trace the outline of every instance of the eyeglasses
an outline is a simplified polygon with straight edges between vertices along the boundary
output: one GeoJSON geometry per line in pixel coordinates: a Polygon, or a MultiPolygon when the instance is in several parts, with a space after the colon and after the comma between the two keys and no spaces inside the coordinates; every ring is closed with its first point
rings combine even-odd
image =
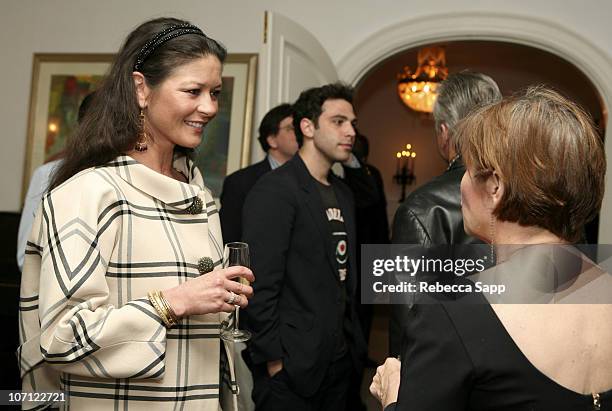
{"type": "Polygon", "coordinates": [[[294,126],[290,125],[286,125],[288,126],[280,127],[279,126],[279,130],[284,130],[290,132],[296,131],[295,130],[294,126]]]}

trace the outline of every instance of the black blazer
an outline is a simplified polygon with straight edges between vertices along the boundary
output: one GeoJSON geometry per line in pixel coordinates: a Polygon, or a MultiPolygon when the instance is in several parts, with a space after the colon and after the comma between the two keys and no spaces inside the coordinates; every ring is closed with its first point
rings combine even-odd
{"type": "MultiPolygon", "coordinates": [[[[262,364],[268,361],[282,359],[284,368],[295,390],[302,395],[309,396],[317,391],[333,358],[337,333],[342,332],[337,326],[341,298],[337,268],[330,244],[331,230],[318,189],[300,156],[296,155],[292,160],[261,178],[248,195],[243,211],[243,240],[250,244],[252,268],[257,280],[253,283],[254,295],[247,308],[248,327],[253,334],[249,347],[253,364],[262,364]]],[[[351,323],[347,343],[357,369],[361,368],[366,351],[366,346],[354,306],[357,299],[354,208],[351,191],[339,179],[330,173],[329,180],[334,188],[345,222],[348,239],[349,261],[346,287],[348,300],[347,309],[351,323]]]]}
{"type": "Polygon", "coordinates": [[[223,239],[224,243],[235,242],[241,240],[242,226],[242,209],[245,200],[250,190],[260,178],[271,170],[269,162],[266,157],[264,160],[240,170],[236,171],[225,178],[220,199],[221,204],[220,217],[223,239]]]}

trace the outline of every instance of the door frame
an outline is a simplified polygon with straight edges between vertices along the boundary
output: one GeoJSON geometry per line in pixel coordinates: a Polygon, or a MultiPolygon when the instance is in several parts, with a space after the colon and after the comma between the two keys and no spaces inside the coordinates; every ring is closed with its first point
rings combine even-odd
{"type": "MultiPolygon", "coordinates": [[[[515,43],[543,50],[559,56],[574,65],[590,79],[600,96],[606,128],[605,143],[606,158],[612,158],[612,141],[610,127],[607,127],[608,108],[612,103],[612,58],[604,51],[582,36],[556,23],[527,16],[494,12],[472,12],[468,13],[441,14],[422,16],[387,27],[371,35],[364,41],[352,48],[337,64],[340,78],[349,83],[355,85],[376,66],[382,61],[400,52],[426,44],[464,40],[483,40],[515,43]]],[[[612,244],[612,169],[608,167],[606,175],[606,188],[600,215],[599,230],[599,244],[612,244]]]]}

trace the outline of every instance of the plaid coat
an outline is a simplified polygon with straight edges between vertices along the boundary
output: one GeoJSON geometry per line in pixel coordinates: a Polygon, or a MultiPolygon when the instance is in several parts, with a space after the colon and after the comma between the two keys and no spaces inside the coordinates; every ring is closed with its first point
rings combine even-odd
{"type": "MultiPolygon", "coordinates": [[[[199,257],[210,256],[217,268],[221,265],[222,243],[218,213],[213,199],[196,167],[183,157],[176,158],[174,166],[189,177],[189,183],[183,183],[157,173],[127,156],[121,156],[107,165],[82,171],[46,195],[37,213],[26,251],[26,259],[22,277],[20,307],[20,345],[18,352],[24,391],[41,392],[60,390],[65,393],[65,402],[56,405],[71,410],[219,410],[220,401],[220,376],[236,394],[231,349],[221,356],[220,324],[227,314],[213,314],[188,317],[167,331],[147,297],[148,291],[173,287],[199,275],[197,264],[199,257]],[[204,204],[201,210],[190,208],[197,195],[204,204]]],[[[236,408],[236,395],[228,395],[222,400],[230,404],[223,409],[236,408]]],[[[22,404],[24,409],[41,409],[46,405],[31,402],[22,404]]]]}

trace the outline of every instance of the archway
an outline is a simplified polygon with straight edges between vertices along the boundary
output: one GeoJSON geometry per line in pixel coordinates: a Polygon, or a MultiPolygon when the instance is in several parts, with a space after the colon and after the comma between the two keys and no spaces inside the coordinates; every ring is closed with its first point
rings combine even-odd
{"type": "MultiPolygon", "coordinates": [[[[587,76],[601,97],[604,116],[603,125],[607,123],[607,108],[612,102],[612,79],[609,75],[612,71],[612,61],[609,56],[582,37],[562,27],[549,22],[529,17],[494,13],[472,13],[468,14],[435,15],[405,22],[383,29],[352,49],[338,64],[340,78],[355,84],[380,62],[404,50],[427,44],[463,40],[484,40],[514,43],[540,49],[556,55],[570,62],[587,76]]],[[[612,243],[612,172],[608,168],[606,189],[599,227],[599,243],[612,243]]],[[[608,158],[612,152],[612,140],[609,136],[610,128],[606,127],[605,149],[608,158]]]]}

